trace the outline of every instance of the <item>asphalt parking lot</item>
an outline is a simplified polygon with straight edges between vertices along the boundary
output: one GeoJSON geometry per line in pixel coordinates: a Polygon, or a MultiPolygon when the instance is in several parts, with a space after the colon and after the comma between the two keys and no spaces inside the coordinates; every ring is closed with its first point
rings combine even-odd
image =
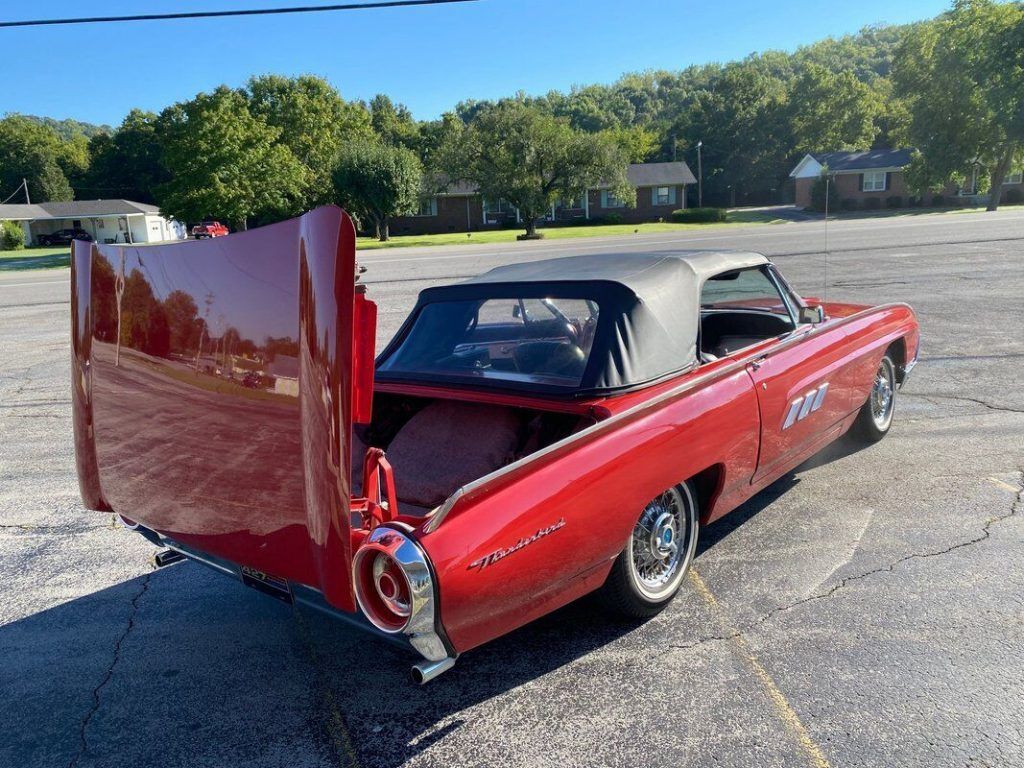
{"type": "MultiPolygon", "coordinates": [[[[922,359],[897,401],[896,423],[886,440],[862,451],[835,445],[703,533],[693,576],[668,610],[646,624],[611,624],[587,599],[461,658],[454,669],[422,689],[408,683],[408,656],[318,615],[294,611],[190,562],[152,571],[152,545],[80,505],[74,470],[69,401],[68,271],[0,273],[0,752],[0,766],[466,766],[1024,766],[1024,375],[1024,210],[990,214],[949,214],[838,222],[829,226],[828,298],[877,303],[908,300],[922,324],[922,359]]],[[[378,251],[366,256],[366,280],[381,308],[381,341],[395,331],[420,289],[513,260],[600,251],[736,248],[766,252],[805,296],[825,292],[822,222],[803,222],[621,239],[378,251]]]]}

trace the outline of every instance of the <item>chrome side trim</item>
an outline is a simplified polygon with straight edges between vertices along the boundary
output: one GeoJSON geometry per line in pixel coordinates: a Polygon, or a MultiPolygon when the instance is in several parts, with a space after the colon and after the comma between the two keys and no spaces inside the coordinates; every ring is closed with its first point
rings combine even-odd
{"type": "Polygon", "coordinates": [[[803,404],[804,397],[800,397],[792,402],[783,424],[782,429],[786,429],[792,426],[796,421],[799,413],[803,404]]]}
{"type": "Polygon", "coordinates": [[[919,333],[913,356],[906,364],[902,366],[902,376],[899,377],[898,388],[902,389],[907,379],[912,371],[916,366],[919,360],[920,344],[920,335],[919,333]]]}
{"type": "Polygon", "coordinates": [[[873,313],[890,309],[903,308],[913,311],[906,302],[894,302],[870,307],[845,317],[830,319],[823,324],[811,326],[800,326],[768,350],[748,353],[717,370],[697,375],[660,395],[601,421],[461,487],[444,502],[423,526],[423,533],[431,533],[437,530],[453,507],[461,498],[475,493],[485,486],[509,474],[558,452],[578,441],[608,431],[622,422],[655,409],[715,380],[726,377],[746,368],[754,360],[773,356],[818,333],[829,331],[863,318],[873,313]]]}
{"type": "Polygon", "coordinates": [[[240,567],[233,563],[200,552],[190,547],[182,545],[175,541],[164,536],[159,536],[166,547],[220,573],[230,576],[236,580],[241,581],[241,574],[240,567]]]}
{"type": "Polygon", "coordinates": [[[829,387],[829,383],[825,381],[819,388],[816,396],[815,396],[813,404],[810,410],[813,412],[817,411],[822,406],[829,387]]]}
{"type": "Polygon", "coordinates": [[[816,391],[812,390],[803,397],[803,404],[796,419],[801,420],[807,417],[811,411],[815,399],[816,391]]]}

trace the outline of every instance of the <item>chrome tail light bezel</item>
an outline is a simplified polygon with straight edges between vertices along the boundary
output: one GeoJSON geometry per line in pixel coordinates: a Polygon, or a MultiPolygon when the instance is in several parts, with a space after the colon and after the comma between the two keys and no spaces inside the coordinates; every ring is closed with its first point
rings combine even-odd
{"type": "Polygon", "coordinates": [[[437,628],[438,603],[432,568],[425,553],[412,537],[396,526],[383,525],[374,529],[355,553],[352,564],[353,584],[357,603],[364,616],[378,629],[389,634],[405,634],[414,648],[430,661],[439,661],[451,655],[437,628]],[[379,554],[388,557],[397,565],[405,580],[409,596],[409,615],[404,617],[390,609],[376,592],[372,577],[374,561],[379,554]],[[391,616],[381,616],[381,605],[391,616]]]}

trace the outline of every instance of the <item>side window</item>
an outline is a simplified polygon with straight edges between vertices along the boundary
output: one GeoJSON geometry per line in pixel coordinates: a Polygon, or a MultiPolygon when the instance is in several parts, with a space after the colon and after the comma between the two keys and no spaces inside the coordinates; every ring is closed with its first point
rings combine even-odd
{"type": "Polygon", "coordinates": [[[791,306],[764,266],[721,273],[707,280],[702,287],[700,313],[700,350],[703,362],[709,362],[792,331],[795,325],[791,306]]]}
{"type": "Polygon", "coordinates": [[[774,313],[790,318],[789,308],[776,285],[763,268],[753,268],[723,273],[715,276],[706,281],[703,287],[701,297],[701,310],[709,310],[739,309],[774,313]]]}

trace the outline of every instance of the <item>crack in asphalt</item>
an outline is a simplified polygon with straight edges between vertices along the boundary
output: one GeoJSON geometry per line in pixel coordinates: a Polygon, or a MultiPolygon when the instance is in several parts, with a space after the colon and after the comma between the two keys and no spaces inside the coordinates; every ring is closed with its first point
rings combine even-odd
{"type": "Polygon", "coordinates": [[[0,530],[44,531],[67,531],[78,532],[98,529],[109,527],[106,525],[75,526],[70,524],[66,525],[57,525],[22,523],[12,523],[10,524],[0,524],[0,530]]]}
{"type": "Polygon", "coordinates": [[[144,577],[140,588],[130,601],[131,608],[126,626],[114,644],[112,659],[102,679],[92,692],[92,705],[81,721],[79,728],[79,749],[71,758],[68,764],[68,768],[75,768],[88,750],[87,731],[89,724],[101,706],[101,692],[112,678],[119,661],[122,645],[132,631],[135,625],[135,619],[138,609],[138,602],[149,588],[152,572],[148,572],[144,577]]]}
{"type": "MultiPolygon", "coordinates": [[[[47,400],[24,401],[15,403],[0,404],[0,409],[7,410],[14,410],[24,408],[43,407],[51,405],[69,405],[72,401],[69,399],[55,399],[47,400]]],[[[20,388],[14,395],[20,394],[21,390],[20,388]]]]}
{"type": "Polygon", "coordinates": [[[1004,514],[989,518],[982,527],[980,534],[968,540],[959,542],[941,550],[919,553],[912,553],[899,558],[886,565],[843,578],[826,591],[775,608],[744,627],[723,635],[710,635],[688,644],[667,646],[675,650],[689,650],[711,642],[734,640],[769,622],[778,615],[792,610],[812,602],[829,599],[852,583],[883,573],[891,573],[901,564],[917,559],[926,559],[946,555],[958,550],[976,545],[988,539],[991,535],[992,526],[1016,516],[1024,505],[1024,469],[1020,469],[1017,493],[1010,506],[1009,511],[1004,514]]]}
{"type": "Polygon", "coordinates": [[[903,393],[903,396],[912,398],[917,397],[928,401],[935,405],[939,405],[934,400],[945,400],[969,402],[980,405],[991,410],[1003,412],[1020,413],[1024,413],[1024,409],[998,405],[993,404],[981,399],[970,397],[931,393],[915,393],[903,393]]]}
{"type": "Polygon", "coordinates": [[[39,302],[16,304],[12,304],[0,305],[0,308],[7,309],[50,306],[65,306],[70,305],[70,301],[60,301],[58,302],[39,302]]]}

